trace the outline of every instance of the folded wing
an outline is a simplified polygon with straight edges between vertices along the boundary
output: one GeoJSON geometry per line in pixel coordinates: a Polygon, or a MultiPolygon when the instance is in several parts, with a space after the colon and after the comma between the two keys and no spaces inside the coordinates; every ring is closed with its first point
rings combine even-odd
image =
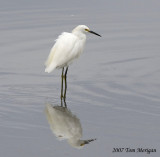
{"type": "Polygon", "coordinates": [[[52,71],[56,68],[61,68],[65,66],[67,66],[71,63],[74,58],[79,57],[77,56],[80,50],[82,49],[79,49],[80,45],[78,41],[78,37],[71,33],[67,33],[65,32],[61,34],[56,41],[56,42],[52,48],[48,57],[47,61],[45,63],[46,68],[45,71],[46,72],[50,73],[52,71]]]}

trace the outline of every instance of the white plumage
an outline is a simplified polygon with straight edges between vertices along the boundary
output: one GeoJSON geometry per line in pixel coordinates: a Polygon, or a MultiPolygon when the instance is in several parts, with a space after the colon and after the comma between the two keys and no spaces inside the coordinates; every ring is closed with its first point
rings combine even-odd
{"type": "Polygon", "coordinates": [[[89,32],[94,34],[100,36],[100,35],[90,30],[87,26],[83,25],[80,25],[73,29],[72,33],[63,32],[58,38],[55,43],[51,50],[47,60],[45,63],[46,69],[45,67],[45,72],[46,72],[50,73],[52,71],[56,68],[60,68],[67,67],[72,63],[74,59],[78,58],[83,51],[86,40],[86,33],[89,32]]]}
{"type": "Polygon", "coordinates": [[[55,136],[60,140],[62,140],[66,139],[71,146],[76,148],[80,148],[86,144],[89,144],[90,142],[95,140],[96,139],[84,140],[79,139],[82,137],[82,129],[80,121],[72,112],[65,107],[58,106],[54,106],[54,107],[50,104],[46,104],[45,112],[47,117],[47,119],[50,125],[50,127],[55,136]]]}

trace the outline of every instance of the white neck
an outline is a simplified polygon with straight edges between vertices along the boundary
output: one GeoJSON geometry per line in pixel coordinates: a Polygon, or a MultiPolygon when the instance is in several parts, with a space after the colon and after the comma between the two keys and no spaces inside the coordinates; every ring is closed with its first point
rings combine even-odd
{"type": "Polygon", "coordinates": [[[80,39],[85,41],[86,39],[86,34],[83,33],[74,29],[72,32],[72,33],[78,37],[80,39]]]}

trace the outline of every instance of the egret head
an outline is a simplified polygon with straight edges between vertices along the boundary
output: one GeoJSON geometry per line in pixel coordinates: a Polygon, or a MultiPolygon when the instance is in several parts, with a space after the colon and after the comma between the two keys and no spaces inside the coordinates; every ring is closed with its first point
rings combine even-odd
{"type": "Polygon", "coordinates": [[[92,31],[85,25],[78,25],[75,29],[74,28],[72,32],[78,31],[79,32],[86,34],[88,32],[96,35],[101,37],[102,36],[98,34],[93,31],[92,31]]]}

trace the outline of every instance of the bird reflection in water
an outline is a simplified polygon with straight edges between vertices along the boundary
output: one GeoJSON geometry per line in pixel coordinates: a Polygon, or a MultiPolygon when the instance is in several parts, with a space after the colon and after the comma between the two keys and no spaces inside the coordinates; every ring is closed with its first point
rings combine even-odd
{"type": "Polygon", "coordinates": [[[47,103],[45,109],[46,116],[51,129],[53,133],[58,139],[59,140],[64,140],[66,139],[71,146],[75,148],[81,148],[86,144],[88,144],[97,139],[81,140],[82,136],[82,129],[80,121],[77,117],[77,116],[72,113],[67,107],[66,102],[64,106],[63,107],[61,103],[61,106],[52,106],[51,104],[47,103]]]}
{"type": "Polygon", "coordinates": [[[77,117],[77,116],[72,113],[67,107],[66,101],[67,83],[67,73],[68,67],[65,73],[64,75],[64,68],[62,69],[61,86],[61,105],[59,106],[52,106],[52,104],[48,103],[46,104],[45,109],[46,116],[51,129],[54,135],[60,140],[64,140],[66,139],[71,146],[77,148],[81,148],[86,144],[88,144],[97,139],[82,140],[82,129],[80,121],[77,117]],[[63,82],[65,83],[63,89],[63,82]]]}

